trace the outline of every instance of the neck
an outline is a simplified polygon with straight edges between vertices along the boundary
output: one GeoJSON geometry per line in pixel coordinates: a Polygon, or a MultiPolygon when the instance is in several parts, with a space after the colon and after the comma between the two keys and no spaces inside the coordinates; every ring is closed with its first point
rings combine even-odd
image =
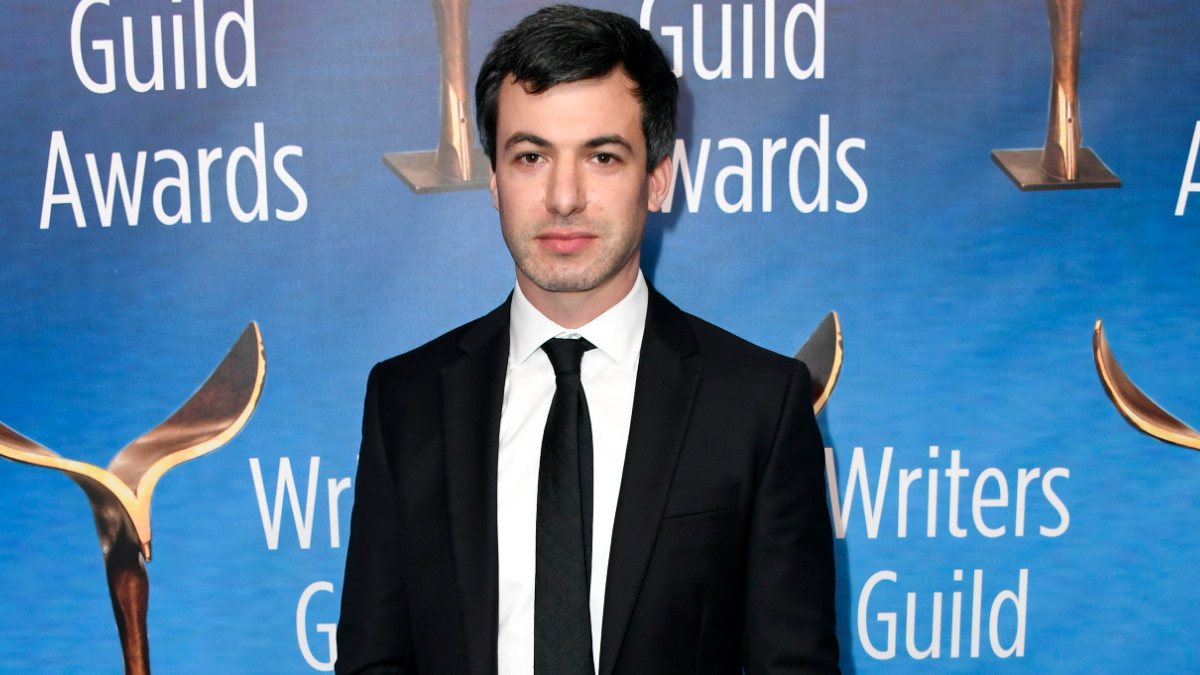
{"type": "Polygon", "coordinates": [[[517,275],[517,283],[530,304],[545,316],[564,328],[573,329],[585,325],[624,299],[632,289],[636,281],[639,268],[634,264],[596,287],[585,291],[549,291],[538,286],[518,270],[517,275]]]}

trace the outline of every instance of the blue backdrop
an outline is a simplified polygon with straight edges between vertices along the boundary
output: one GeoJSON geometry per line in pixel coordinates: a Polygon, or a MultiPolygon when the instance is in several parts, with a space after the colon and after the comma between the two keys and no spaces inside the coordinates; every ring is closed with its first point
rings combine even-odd
{"type": "MultiPolygon", "coordinates": [[[[1083,138],[1124,182],[1120,189],[1021,193],[988,157],[993,148],[1041,147],[1046,126],[1050,52],[1046,7],[1041,1],[767,0],[744,4],[620,0],[590,3],[641,18],[678,63],[684,95],[672,210],[652,218],[646,246],[647,274],[676,304],[769,348],[792,355],[828,310],[838,310],[845,336],[845,369],[822,418],[837,509],[840,633],[847,672],[1184,672],[1200,670],[1200,587],[1190,578],[1200,561],[1200,454],[1139,435],[1108,402],[1091,359],[1091,327],[1102,317],[1115,352],[1132,379],[1180,419],[1200,424],[1200,194],[1177,207],[1200,114],[1200,5],[1093,0],[1084,12],[1080,97],[1083,138]],[[728,78],[721,75],[724,6],[728,11],[728,78]]],[[[203,381],[250,319],[260,322],[269,366],[264,395],[246,429],[225,447],[167,473],[155,493],[149,628],[153,666],[163,673],[291,673],[330,669],[366,373],[374,362],[411,348],[501,303],[514,277],[485,191],[415,195],[381,163],[383,153],[432,149],[437,141],[439,65],[434,16],[428,3],[249,0],[122,0],[46,3],[20,0],[0,4],[0,310],[0,422],[64,455],[104,466],[117,450],[168,416],[203,381]],[[129,204],[113,169],[119,156],[129,204]],[[159,53],[162,88],[151,81],[159,53]]],[[[58,472],[3,461],[0,479],[0,672],[119,672],[121,656],[94,528],[84,494],[58,472]]],[[[493,38],[536,4],[522,0],[477,0],[469,12],[472,76],[493,38]]]]}

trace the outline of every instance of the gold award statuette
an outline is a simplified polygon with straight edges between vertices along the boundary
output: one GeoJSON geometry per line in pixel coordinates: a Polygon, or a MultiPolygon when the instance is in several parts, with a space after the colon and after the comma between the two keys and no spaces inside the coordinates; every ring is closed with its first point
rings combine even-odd
{"type": "Polygon", "coordinates": [[[836,312],[830,312],[824,318],[817,328],[794,357],[808,367],[812,380],[812,395],[814,414],[819,414],[827,402],[836,384],[842,365],[843,355],[842,336],[839,319],[836,312]]]}
{"type": "Polygon", "coordinates": [[[149,584],[145,564],[151,557],[150,502],[156,483],[169,468],[217,449],[236,435],[244,426],[258,403],[265,376],[265,360],[259,327],[251,321],[226,356],[199,389],[171,416],[118,452],[106,470],[92,464],[64,458],[0,423],[0,455],[18,462],[61,470],[84,490],[90,502],[101,547],[127,675],[148,675],[150,671],[146,618],[149,584]]]}
{"type": "Polygon", "coordinates": [[[432,0],[438,35],[441,74],[440,133],[436,150],[430,151],[389,153],[384,155],[384,163],[417,194],[448,191],[482,189],[487,187],[489,182],[488,161],[481,148],[476,146],[470,91],[468,85],[468,63],[469,55],[468,22],[469,0],[432,0]]]}
{"type": "Polygon", "coordinates": [[[1101,321],[1097,320],[1094,328],[1093,345],[1094,358],[1098,373],[1108,396],[1122,416],[1137,429],[1157,439],[1183,447],[1200,450],[1200,433],[1161,408],[1129,379],[1119,365],[1111,351],[1101,321]]]}
{"type": "Polygon", "coordinates": [[[1090,148],[1081,147],[1082,136],[1080,127],[1078,89],[1081,45],[1081,22],[1084,0],[1047,0],[1052,52],[1052,65],[1048,128],[1044,149],[993,150],[991,158],[1022,191],[1121,187],[1121,182],[1090,148]]]}

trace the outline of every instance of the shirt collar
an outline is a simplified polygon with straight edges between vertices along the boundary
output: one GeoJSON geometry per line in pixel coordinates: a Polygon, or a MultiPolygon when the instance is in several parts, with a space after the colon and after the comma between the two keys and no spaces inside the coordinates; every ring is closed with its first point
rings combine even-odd
{"type": "Polygon", "coordinates": [[[640,269],[633,287],[623,299],[587,324],[575,329],[568,329],[558,325],[538,311],[523,294],[518,283],[513,293],[510,312],[510,343],[509,364],[515,365],[523,362],[540,349],[544,342],[554,337],[577,335],[586,339],[621,366],[630,370],[636,370],[639,358],[648,304],[648,288],[640,269]]]}

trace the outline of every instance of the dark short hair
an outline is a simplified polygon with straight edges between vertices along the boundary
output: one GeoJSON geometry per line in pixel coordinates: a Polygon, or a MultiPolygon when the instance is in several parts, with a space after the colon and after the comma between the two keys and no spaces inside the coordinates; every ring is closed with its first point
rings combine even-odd
{"type": "Polygon", "coordinates": [[[605,76],[619,66],[635,84],[633,92],[640,105],[642,129],[647,142],[647,170],[651,169],[672,152],[675,139],[678,91],[678,84],[665,55],[650,33],[632,19],[617,13],[568,5],[553,5],[534,12],[498,38],[483,63],[475,87],[476,114],[483,149],[495,167],[498,101],[500,89],[510,74],[530,94],[540,93],[558,84],[605,76]]]}

